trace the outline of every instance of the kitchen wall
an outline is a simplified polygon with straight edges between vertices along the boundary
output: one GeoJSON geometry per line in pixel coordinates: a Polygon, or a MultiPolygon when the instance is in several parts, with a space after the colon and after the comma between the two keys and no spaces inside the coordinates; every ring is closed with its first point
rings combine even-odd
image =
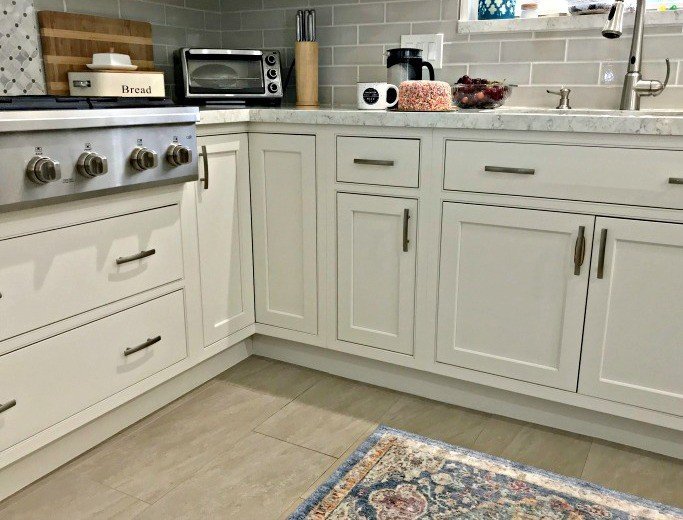
{"type": "MultiPolygon", "coordinates": [[[[445,34],[444,68],[437,71],[438,78],[451,82],[466,73],[520,84],[508,104],[543,106],[553,106],[557,98],[545,93],[546,88],[566,85],[572,88],[572,102],[575,107],[615,108],[618,104],[621,83],[630,44],[628,34],[617,40],[605,40],[597,29],[580,31],[487,33],[465,35],[457,33],[458,0],[75,0],[35,0],[36,9],[63,10],[143,20],[153,23],[156,66],[166,72],[167,82],[172,82],[171,52],[181,46],[268,47],[281,49],[289,63],[292,57],[296,8],[314,7],[317,11],[319,25],[321,101],[325,103],[355,104],[355,82],[386,79],[383,54],[385,50],[399,45],[401,35],[441,32],[445,34]]],[[[645,45],[645,73],[655,78],[664,78],[664,57],[672,58],[673,70],[672,83],[682,87],[671,87],[659,98],[644,100],[644,106],[683,108],[683,67],[683,27],[648,27],[645,45]]]]}
{"type": "MultiPolygon", "coordinates": [[[[546,88],[566,85],[572,88],[572,102],[578,107],[617,108],[630,45],[630,34],[614,41],[602,38],[599,31],[491,33],[465,35],[457,33],[458,0],[223,0],[221,21],[223,46],[290,47],[294,39],[293,21],[297,7],[315,7],[319,22],[321,100],[338,104],[355,104],[355,82],[387,80],[382,58],[385,50],[399,45],[401,34],[445,33],[444,68],[437,71],[437,79],[453,82],[463,74],[513,82],[520,85],[509,102],[519,105],[555,106],[557,98],[546,93],[546,88]]],[[[683,30],[681,26],[671,27],[648,27],[645,45],[646,73],[662,80],[665,74],[664,57],[673,58],[673,83],[683,84],[683,72],[677,73],[683,62],[683,30]]],[[[659,98],[644,101],[644,105],[674,106],[683,107],[683,88],[671,88],[659,98]]]]}

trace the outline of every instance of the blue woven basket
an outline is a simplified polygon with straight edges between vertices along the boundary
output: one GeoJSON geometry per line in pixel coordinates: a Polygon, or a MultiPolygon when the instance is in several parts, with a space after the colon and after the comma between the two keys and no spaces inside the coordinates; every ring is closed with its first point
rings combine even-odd
{"type": "Polygon", "coordinates": [[[515,8],[516,0],[479,0],[478,7],[478,20],[511,19],[515,17],[515,8]]]}

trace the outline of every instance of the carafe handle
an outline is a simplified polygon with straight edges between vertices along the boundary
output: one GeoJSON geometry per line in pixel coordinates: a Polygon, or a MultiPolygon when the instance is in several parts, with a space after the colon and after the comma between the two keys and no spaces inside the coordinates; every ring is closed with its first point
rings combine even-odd
{"type": "Polygon", "coordinates": [[[435,79],[435,73],[434,68],[430,62],[422,60],[422,67],[426,67],[428,69],[429,73],[429,80],[434,81],[435,79]]]}

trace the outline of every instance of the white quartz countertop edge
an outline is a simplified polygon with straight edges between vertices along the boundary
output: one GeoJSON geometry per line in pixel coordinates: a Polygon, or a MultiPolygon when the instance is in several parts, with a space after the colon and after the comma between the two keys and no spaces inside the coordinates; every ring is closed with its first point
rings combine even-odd
{"type": "Polygon", "coordinates": [[[458,111],[443,113],[426,113],[383,111],[364,111],[348,108],[297,109],[285,108],[249,108],[227,109],[209,108],[200,110],[200,125],[256,122],[261,123],[280,123],[326,125],[373,126],[421,128],[569,132],[650,135],[683,136],[683,112],[636,113],[613,110],[577,110],[570,113],[561,113],[548,109],[504,108],[486,111],[458,111]]]}

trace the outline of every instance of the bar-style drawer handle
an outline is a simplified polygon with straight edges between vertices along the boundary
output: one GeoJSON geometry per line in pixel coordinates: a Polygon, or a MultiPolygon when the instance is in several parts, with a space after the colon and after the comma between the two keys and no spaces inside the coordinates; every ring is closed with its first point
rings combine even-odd
{"type": "Polygon", "coordinates": [[[392,160],[382,160],[366,159],[354,158],[354,164],[365,165],[382,166],[391,167],[395,165],[395,162],[392,160]]]}
{"type": "Polygon", "coordinates": [[[1,414],[12,408],[17,404],[16,400],[12,400],[8,402],[0,405],[0,414],[1,414]]]}
{"type": "Polygon", "coordinates": [[[683,185],[683,177],[670,177],[669,179],[669,183],[672,184],[679,185],[683,185]]]}
{"type": "Polygon", "coordinates": [[[146,251],[142,251],[139,253],[126,257],[120,257],[116,260],[116,264],[119,265],[131,262],[145,258],[153,255],[157,252],[154,248],[146,251]]]}
{"type": "Polygon", "coordinates": [[[506,167],[496,166],[487,166],[483,169],[487,172],[498,173],[507,173],[529,175],[535,175],[535,169],[523,168],[506,167]]]}
{"type": "Polygon", "coordinates": [[[124,356],[128,356],[145,349],[161,341],[161,336],[156,336],[158,337],[148,339],[143,343],[135,347],[126,348],[124,351],[124,356]]]}

